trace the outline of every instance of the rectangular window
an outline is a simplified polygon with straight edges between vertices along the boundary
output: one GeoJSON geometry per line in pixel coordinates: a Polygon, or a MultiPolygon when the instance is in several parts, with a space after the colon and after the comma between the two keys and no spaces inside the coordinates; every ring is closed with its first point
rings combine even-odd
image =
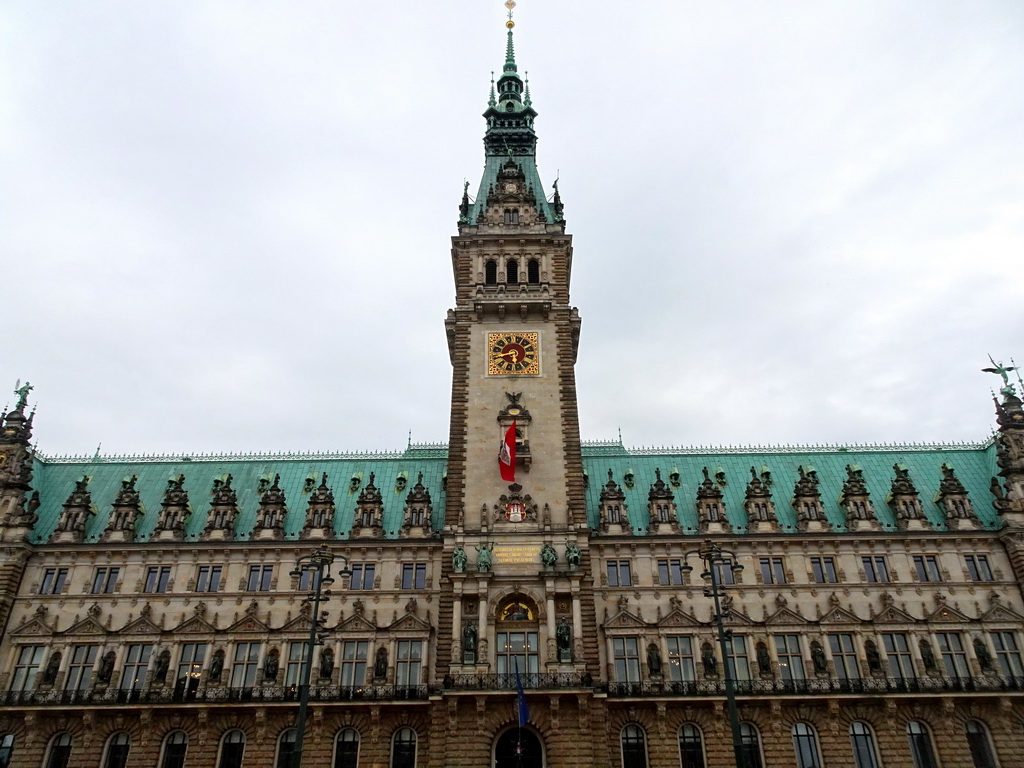
{"type": "Polygon", "coordinates": [[[64,589],[66,585],[68,574],[68,568],[45,568],[42,580],[40,584],[39,594],[44,595],[51,595],[60,594],[64,589]]]}
{"type": "Polygon", "coordinates": [[[886,583],[890,581],[889,572],[885,556],[864,556],[862,562],[866,581],[872,583],[886,583]]]}
{"type": "Polygon", "coordinates": [[[351,567],[352,573],[350,583],[350,588],[354,590],[370,590],[374,589],[375,574],[375,563],[363,563],[361,564],[353,564],[351,567]]]}
{"type": "Polygon", "coordinates": [[[407,687],[413,687],[421,685],[422,651],[423,641],[398,641],[397,646],[396,671],[396,686],[407,687]]]}
{"type": "Polygon", "coordinates": [[[299,570],[299,578],[298,589],[301,591],[315,591],[320,573],[316,567],[306,565],[299,570]]]}
{"type": "Polygon", "coordinates": [[[1002,631],[997,631],[990,634],[1000,668],[1004,676],[1017,678],[1024,677],[1024,666],[1014,632],[1002,631]]]}
{"type": "Polygon", "coordinates": [[[344,641],[342,649],[341,676],[341,687],[356,687],[364,685],[366,676],[366,668],[368,641],[344,641]]]}
{"type": "Polygon", "coordinates": [[[838,583],[837,571],[833,557],[811,557],[812,578],[815,583],[838,583]]]}
{"type": "Polygon", "coordinates": [[[144,593],[167,593],[172,569],[168,566],[158,566],[156,567],[148,567],[144,585],[144,593]]]}
{"type": "Polygon", "coordinates": [[[988,559],[987,555],[965,555],[965,561],[971,581],[993,581],[993,574],[988,559]]]}
{"type": "Polygon", "coordinates": [[[622,560],[620,561],[608,561],[607,566],[608,582],[608,586],[614,587],[623,586],[632,586],[631,569],[631,565],[629,560],[622,560]]]}
{"type": "Polygon", "coordinates": [[[780,674],[783,680],[803,680],[806,676],[800,648],[800,640],[799,635],[794,634],[774,635],[777,656],[780,669],[780,674]]]}
{"type": "Polygon", "coordinates": [[[689,682],[696,680],[695,669],[695,662],[693,651],[692,638],[688,636],[671,636],[666,638],[668,649],[668,676],[670,681],[683,682],[689,682]]]}
{"type": "Polygon", "coordinates": [[[249,567],[249,571],[247,583],[247,591],[270,591],[273,577],[273,565],[256,565],[249,567]]]}
{"type": "Polygon", "coordinates": [[[832,659],[836,674],[839,679],[859,679],[860,671],[855,649],[853,634],[840,633],[828,635],[832,659]]]}
{"type": "Polygon", "coordinates": [[[959,633],[951,632],[938,632],[936,636],[945,672],[948,677],[959,678],[971,677],[967,661],[967,655],[963,643],[962,637],[959,633]]]}
{"type": "Polygon", "coordinates": [[[33,689],[38,672],[41,666],[45,646],[39,645],[23,647],[19,650],[10,688],[11,691],[25,691],[33,689]]]}
{"type": "Polygon", "coordinates": [[[735,680],[747,680],[751,679],[748,651],[746,637],[739,635],[735,635],[727,641],[730,650],[727,662],[729,669],[735,680]]]}
{"type": "Polygon", "coordinates": [[[260,643],[239,643],[235,646],[234,657],[231,673],[231,687],[236,689],[251,688],[255,685],[257,674],[260,649],[260,643]]]}
{"type": "Polygon", "coordinates": [[[217,592],[220,588],[222,573],[222,566],[199,566],[197,570],[195,589],[196,592],[217,592]]]}
{"type": "Polygon", "coordinates": [[[285,685],[289,687],[295,687],[301,684],[301,675],[302,665],[305,658],[306,642],[290,642],[288,648],[287,664],[285,672],[285,685]]]}
{"type": "Polygon", "coordinates": [[[905,633],[886,633],[881,636],[888,659],[890,675],[895,678],[901,678],[912,679],[916,677],[908,642],[905,633]]]}
{"type": "Polygon", "coordinates": [[[659,586],[679,586],[684,584],[682,566],[682,560],[678,559],[658,559],[659,586]]]}
{"type": "Polygon", "coordinates": [[[621,637],[612,639],[613,654],[616,682],[625,683],[640,683],[640,671],[639,642],[637,637],[621,637]]]}
{"type": "Polygon", "coordinates": [[[939,568],[937,556],[933,555],[914,555],[913,560],[916,573],[918,580],[922,582],[935,582],[942,581],[941,573],[939,568]]]}
{"type": "Polygon", "coordinates": [[[733,569],[733,564],[729,561],[718,563],[713,564],[716,582],[723,585],[731,585],[735,584],[735,575],[733,569]]]}
{"type": "Polygon", "coordinates": [[[65,690],[74,691],[86,690],[90,687],[99,646],[93,645],[77,645],[72,647],[70,660],[68,666],[65,690]]]}
{"type": "Polygon", "coordinates": [[[402,590],[420,590],[425,589],[426,583],[426,563],[416,563],[412,564],[402,564],[402,590]]]}
{"type": "Polygon", "coordinates": [[[153,648],[153,644],[134,644],[128,646],[120,683],[121,690],[139,690],[143,687],[151,658],[153,648]]]}
{"type": "Polygon", "coordinates": [[[514,674],[517,668],[523,674],[527,673],[534,674],[540,672],[538,634],[534,632],[524,632],[498,632],[497,637],[497,646],[496,650],[497,664],[497,673],[502,674],[514,674]]]}
{"type": "Polygon", "coordinates": [[[784,564],[782,557],[763,557],[759,559],[760,571],[763,583],[768,584],[786,584],[786,576],[784,564]]]}
{"type": "Polygon", "coordinates": [[[208,645],[204,643],[186,643],[182,645],[182,650],[177,669],[176,683],[180,691],[194,693],[198,687],[207,652],[208,645]]]}
{"type": "Polygon", "coordinates": [[[108,594],[113,593],[120,574],[120,567],[98,567],[95,572],[90,591],[93,594],[108,594]]]}

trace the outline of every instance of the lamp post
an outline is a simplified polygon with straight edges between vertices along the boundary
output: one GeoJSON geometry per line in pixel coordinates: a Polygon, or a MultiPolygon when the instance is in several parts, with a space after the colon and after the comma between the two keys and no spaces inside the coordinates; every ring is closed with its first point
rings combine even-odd
{"type": "Polygon", "coordinates": [[[722,610],[721,574],[723,565],[730,566],[733,573],[742,572],[743,566],[737,563],[735,553],[724,549],[710,539],[705,539],[699,549],[685,552],[683,569],[688,575],[693,569],[688,562],[691,555],[695,555],[703,562],[704,570],[700,576],[710,585],[703,588],[704,596],[713,598],[715,619],[718,639],[724,666],[724,676],[728,716],[731,729],[736,768],[748,768],[741,732],[736,700],[735,665],[730,665],[732,631],[725,628],[724,619],[729,609],[722,610]]]}
{"type": "MultiPolygon", "coordinates": [[[[330,586],[335,582],[330,573],[330,568],[336,558],[343,560],[347,566],[347,558],[341,555],[335,555],[327,544],[323,544],[311,553],[300,557],[296,561],[296,567],[291,571],[290,575],[301,579],[304,573],[311,573],[312,589],[304,602],[312,604],[312,620],[300,677],[300,701],[295,728],[296,732],[291,762],[292,768],[301,767],[314,650],[315,646],[323,643],[326,633],[323,629],[325,618],[320,615],[320,604],[331,596],[330,586]]],[[[346,567],[341,570],[341,574],[351,573],[346,567]]]]}

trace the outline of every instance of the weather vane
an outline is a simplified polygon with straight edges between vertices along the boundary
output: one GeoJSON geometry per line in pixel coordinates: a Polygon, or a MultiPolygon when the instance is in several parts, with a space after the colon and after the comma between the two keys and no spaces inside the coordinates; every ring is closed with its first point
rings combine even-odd
{"type": "Polygon", "coordinates": [[[514,28],[515,24],[513,17],[513,9],[515,8],[516,4],[515,0],[507,0],[504,4],[508,11],[508,20],[506,23],[506,27],[510,30],[514,28]]]}

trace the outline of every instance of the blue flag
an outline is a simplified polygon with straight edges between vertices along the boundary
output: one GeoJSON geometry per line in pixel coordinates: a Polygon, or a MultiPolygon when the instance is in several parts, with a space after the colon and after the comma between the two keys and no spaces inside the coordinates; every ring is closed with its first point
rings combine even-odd
{"type": "Polygon", "coordinates": [[[518,659],[514,656],[517,696],[517,703],[518,725],[520,728],[529,721],[529,711],[518,667],[518,659]]]}

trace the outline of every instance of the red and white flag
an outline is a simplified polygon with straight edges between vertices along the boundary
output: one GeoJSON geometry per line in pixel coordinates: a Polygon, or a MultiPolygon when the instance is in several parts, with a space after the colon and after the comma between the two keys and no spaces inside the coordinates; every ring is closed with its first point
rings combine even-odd
{"type": "Polygon", "coordinates": [[[498,457],[500,475],[503,480],[507,482],[515,482],[516,440],[516,425],[514,421],[506,432],[500,447],[498,457]]]}

